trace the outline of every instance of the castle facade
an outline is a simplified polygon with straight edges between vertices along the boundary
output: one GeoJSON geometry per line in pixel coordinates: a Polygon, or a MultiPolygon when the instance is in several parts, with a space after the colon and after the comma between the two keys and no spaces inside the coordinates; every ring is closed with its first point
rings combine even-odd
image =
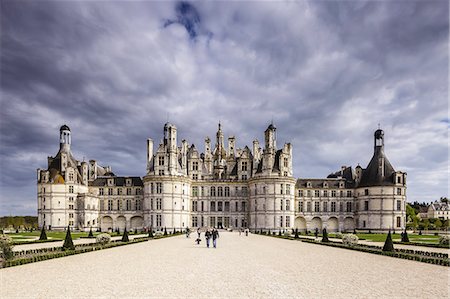
{"type": "Polygon", "coordinates": [[[378,128],[374,135],[374,154],[367,167],[344,167],[322,179],[294,179],[292,166],[293,148],[289,142],[277,148],[276,128],[271,123],[264,132],[264,145],[255,140],[251,147],[237,148],[235,136],[228,137],[226,146],[221,124],[219,125],[214,144],[206,137],[203,154],[185,140],[178,142],[177,129],[173,124],[165,123],[162,142],[155,148],[152,138],[147,140],[146,176],[117,177],[108,166],[100,166],[94,159],[87,162],[75,160],[71,152],[71,130],[64,124],[60,129],[60,149],[55,157],[48,157],[48,167],[37,171],[38,199],[38,225],[53,229],[62,229],[69,226],[83,230],[91,228],[103,231],[146,228],[161,229],[178,229],[190,227],[248,228],[252,230],[279,230],[297,228],[301,231],[326,228],[330,231],[349,231],[354,229],[379,230],[404,228],[406,215],[406,173],[394,170],[384,152],[384,132],[378,128]]]}

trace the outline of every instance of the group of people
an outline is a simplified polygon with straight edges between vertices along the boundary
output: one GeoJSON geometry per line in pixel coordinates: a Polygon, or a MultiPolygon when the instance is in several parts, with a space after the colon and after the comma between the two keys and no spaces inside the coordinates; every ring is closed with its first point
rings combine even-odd
{"type": "MultiPolygon", "coordinates": [[[[218,230],[214,228],[212,229],[208,229],[210,228],[206,229],[205,233],[206,245],[208,249],[210,246],[211,239],[212,239],[212,243],[214,248],[217,248],[217,239],[219,238],[219,234],[218,230]]],[[[197,232],[198,238],[196,239],[196,243],[199,244],[200,244],[201,240],[201,229],[199,228],[198,227],[197,232]]]]}

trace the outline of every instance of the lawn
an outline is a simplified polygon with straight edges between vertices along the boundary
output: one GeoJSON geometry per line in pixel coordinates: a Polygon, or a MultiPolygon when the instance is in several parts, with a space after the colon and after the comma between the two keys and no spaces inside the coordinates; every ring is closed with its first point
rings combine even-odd
{"type": "MultiPolygon", "coordinates": [[[[426,243],[431,244],[439,244],[439,236],[431,235],[408,234],[408,235],[410,242],[426,243]]],[[[357,234],[357,235],[359,239],[363,239],[368,241],[379,242],[385,242],[387,235],[388,234],[378,234],[372,233],[374,234],[357,234]]],[[[391,234],[392,236],[393,241],[401,241],[401,235],[397,233],[395,234],[391,234]]],[[[330,237],[335,237],[335,234],[330,234],[330,237]]]]}
{"type": "MultiPolygon", "coordinates": [[[[41,232],[39,231],[34,231],[32,232],[28,232],[10,233],[8,234],[13,240],[18,241],[30,241],[34,239],[39,238],[41,232]]],[[[60,240],[64,240],[66,233],[65,231],[46,231],[47,238],[50,239],[60,240]]],[[[75,232],[71,231],[71,235],[73,240],[79,239],[81,237],[87,237],[89,233],[90,232],[75,232]]],[[[117,236],[122,234],[113,233],[110,233],[111,236],[117,236]]],[[[94,236],[95,236],[101,233],[98,232],[93,232],[94,236]]],[[[129,233],[130,235],[133,233],[129,233]]]]}

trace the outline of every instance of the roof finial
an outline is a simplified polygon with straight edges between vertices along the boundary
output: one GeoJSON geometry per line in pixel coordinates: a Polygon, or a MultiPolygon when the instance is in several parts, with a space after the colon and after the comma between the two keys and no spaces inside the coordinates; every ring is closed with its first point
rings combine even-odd
{"type": "Polygon", "coordinates": [[[221,123],[219,119],[218,128],[220,131],[221,129],[221,123]]]}

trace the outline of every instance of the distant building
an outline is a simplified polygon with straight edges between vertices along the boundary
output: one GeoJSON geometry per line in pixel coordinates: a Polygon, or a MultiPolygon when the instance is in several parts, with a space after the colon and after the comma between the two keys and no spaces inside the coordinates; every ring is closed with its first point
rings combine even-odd
{"type": "Polygon", "coordinates": [[[60,149],[56,156],[48,158],[48,167],[44,170],[38,169],[38,208],[39,224],[54,229],[61,229],[67,226],[83,229],[98,228],[104,231],[152,227],[156,229],[169,228],[200,227],[249,228],[253,230],[270,230],[274,231],[297,228],[301,231],[326,228],[330,231],[347,231],[355,229],[378,229],[403,228],[405,224],[406,196],[406,173],[394,170],[384,152],[384,132],[380,129],[375,132],[373,157],[367,167],[345,167],[323,179],[294,179],[292,165],[293,148],[289,142],[277,149],[275,125],[270,124],[264,133],[264,148],[260,147],[259,141],[254,139],[252,149],[247,146],[242,149],[236,148],[236,140],[234,136],[229,137],[227,147],[220,123],[213,148],[210,138],[205,139],[204,152],[200,153],[195,146],[183,140],[180,146],[177,141],[177,128],[168,122],[164,127],[163,139],[154,152],[153,140],[147,139],[147,174],[143,177],[117,177],[109,167],[102,167],[92,160],[88,163],[76,160],[71,153],[71,130],[65,125],[60,128],[60,149]]]}
{"type": "Polygon", "coordinates": [[[427,218],[438,218],[442,220],[448,220],[450,216],[450,206],[448,202],[435,201],[428,206],[427,214],[427,218]]]}

